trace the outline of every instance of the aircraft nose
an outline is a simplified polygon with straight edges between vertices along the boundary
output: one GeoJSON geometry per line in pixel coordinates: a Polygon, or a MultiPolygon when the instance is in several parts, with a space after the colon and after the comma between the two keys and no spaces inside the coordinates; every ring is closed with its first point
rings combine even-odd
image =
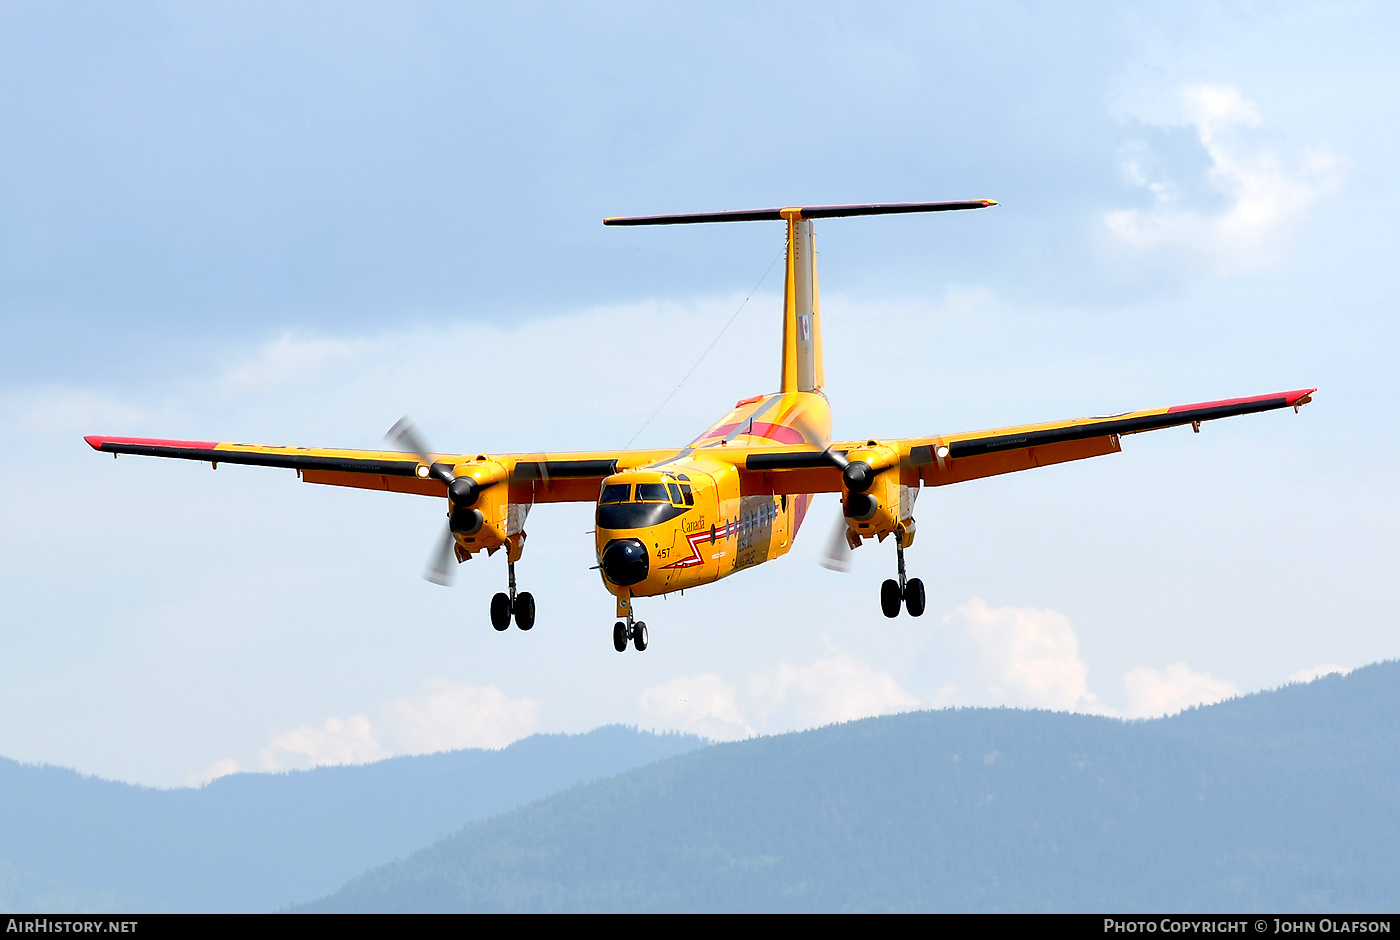
{"type": "Polygon", "coordinates": [[[626,586],[638,583],[648,577],[649,559],[644,544],[636,539],[619,539],[608,544],[602,553],[601,562],[602,571],[607,579],[615,585],[626,586]]]}

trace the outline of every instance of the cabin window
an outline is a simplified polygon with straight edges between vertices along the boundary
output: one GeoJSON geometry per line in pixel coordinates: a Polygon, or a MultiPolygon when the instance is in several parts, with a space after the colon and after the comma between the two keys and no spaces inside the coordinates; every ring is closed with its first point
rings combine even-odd
{"type": "Polygon", "coordinates": [[[691,487],[688,484],[682,483],[680,487],[683,497],[684,504],[691,507],[694,503],[691,487]]]}
{"type": "Polygon", "coordinates": [[[631,493],[631,484],[609,484],[604,487],[598,502],[603,504],[620,503],[628,501],[631,493]]]}
{"type": "Polygon", "coordinates": [[[710,530],[710,541],[711,545],[714,545],[716,541],[716,526],[712,523],[710,530]]]}
{"type": "Polygon", "coordinates": [[[669,492],[671,502],[675,504],[681,504],[683,501],[680,487],[674,483],[668,483],[667,488],[669,492]]]}
{"type": "Polygon", "coordinates": [[[642,483],[637,485],[637,500],[642,501],[655,501],[670,502],[670,497],[665,483],[642,483]]]}

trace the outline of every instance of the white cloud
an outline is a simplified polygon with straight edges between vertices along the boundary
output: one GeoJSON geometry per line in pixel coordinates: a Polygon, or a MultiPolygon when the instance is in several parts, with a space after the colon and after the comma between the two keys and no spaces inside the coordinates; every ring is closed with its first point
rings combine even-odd
{"type": "Polygon", "coordinates": [[[848,653],[839,652],[800,668],[784,663],[770,670],[750,674],[742,690],[711,673],[680,677],[644,690],[639,700],[643,711],[660,727],[694,732],[716,740],[732,740],[760,733],[777,733],[863,718],[918,707],[919,700],[904,690],[891,674],[876,669],[848,653]]]}
{"type": "Polygon", "coordinates": [[[643,690],[639,700],[642,711],[658,726],[671,730],[689,731],[716,740],[734,740],[756,734],[736,704],[737,690],[715,674],[704,673],[680,678],[643,690]]]}
{"type": "Polygon", "coordinates": [[[1220,85],[1196,85],[1179,88],[1174,107],[1147,117],[1140,110],[1132,116],[1145,126],[1192,128],[1210,163],[1203,180],[1179,179],[1170,168],[1156,168],[1152,149],[1139,140],[1125,148],[1122,164],[1127,179],[1151,192],[1155,204],[1149,209],[1124,209],[1108,213],[1104,220],[1109,231],[1124,245],[1139,250],[1169,247],[1195,252],[1217,267],[1251,266],[1266,260],[1272,240],[1331,184],[1339,161],[1325,150],[1312,150],[1289,160],[1267,146],[1255,131],[1263,124],[1257,109],[1236,88],[1220,85]],[[1195,204],[1183,194],[1199,183],[1224,203],[1212,210],[1195,204]]]}
{"type": "Polygon", "coordinates": [[[269,771],[330,765],[368,763],[388,757],[392,754],[379,743],[370,719],[364,715],[353,715],[347,718],[329,717],[319,726],[305,725],[271,735],[268,746],[259,752],[259,763],[263,770],[269,771]]]}
{"type": "Polygon", "coordinates": [[[243,769],[239,761],[232,759],[224,759],[215,762],[201,771],[192,774],[187,777],[185,782],[187,786],[196,787],[205,785],[220,777],[241,772],[243,769]]]}
{"type": "MultiPolygon", "coordinates": [[[[381,708],[377,721],[363,714],[343,718],[331,716],[319,725],[304,725],[270,735],[268,745],[258,752],[258,764],[264,772],[329,765],[369,763],[399,754],[417,754],[464,748],[501,748],[535,731],[540,703],[529,699],[511,699],[495,685],[482,687],[459,685],[440,678],[425,680],[419,695],[398,697],[381,708]]],[[[190,780],[199,781],[215,769],[233,767],[223,773],[239,770],[237,761],[221,761],[190,780]]]]}
{"type": "Polygon", "coordinates": [[[1307,683],[1323,676],[1332,674],[1347,675],[1351,670],[1346,667],[1333,663],[1318,665],[1298,671],[1289,676],[1289,682],[1307,683]]]}
{"type": "Polygon", "coordinates": [[[1104,712],[1105,708],[1087,687],[1088,668],[1079,654],[1077,637],[1067,616],[1048,609],[1005,607],[991,608],[982,599],[974,597],[944,618],[944,623],[958,622],[978,654],[993,699],[1006,704],[1064,710],[1104,712]]]}
{"type": "Polygon", "coordinates": [[[1139,667],[1124,675],[1124,684],[1127,695],[1126,716],[1135,718],[1158,717],[1177,712],[1192,706],[1211,704],[1240,695],[1240,690],[1233,682],[1216,678],[1207,673],[1193,671],[1183,661],[1169,665],[1161,671],[1148,667],[1139,667]]]}
{"type": "Polygon", "coordinates": [[[400,753],[424,753],[463,748],[500,748],[533,732],[536,726],[540,707],[538,702],[528,699],[512,700],[495,685],[480,687],[453,684],[443,678],[425,680],[423,691],[415,697],[402,696],[391,703],[386,723],[400,753]]]}
{"type": "Polygon", "coordinates": [[[749,691],[757,709],[767,717],[782,712],[788,713],[790,727],[810,727],[874,716],[916,707],[920,701],[903,689],[890,673],[877,670],[848,653],[839,652],[804,667],[794,667],[785,663],[772,670],[749,676],[749,691]]]}

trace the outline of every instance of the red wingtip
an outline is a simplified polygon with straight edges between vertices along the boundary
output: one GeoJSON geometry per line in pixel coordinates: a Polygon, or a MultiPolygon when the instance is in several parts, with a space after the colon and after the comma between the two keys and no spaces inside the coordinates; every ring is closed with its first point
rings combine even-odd
{"type": "Polygon", "coordinates": [[[122,446],[126,445],[180,449],[188,449],[211,450],[216,448],[219,442],[211,441],[192,441],[168,439],[117,437],[109,438],[94,435],[83,438],[95,449],[101,449],[103,444],[122,446]]]}
{"type": "Polygon", "coordinates": [[[1308,403],[1311,399],[1312,394],[1318,390],[1315,388],[1310,388],[1287,393],[1287,404],[1291,406],[1308,403]]]}

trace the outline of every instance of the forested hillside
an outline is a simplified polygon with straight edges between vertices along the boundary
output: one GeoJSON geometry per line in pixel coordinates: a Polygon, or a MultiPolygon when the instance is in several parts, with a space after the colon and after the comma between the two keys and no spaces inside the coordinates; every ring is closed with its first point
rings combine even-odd
{"type": "Polygon", "coordinates": [[[87,777],[61,768],[27,766],[0,758],[0,910],[49,912],[118,911],[265,911],[325,894],[356,874],[424,846],[471,822],[578,784],[701,747],[706,742],[692,736],[648,734],[614,725],[582,735],[536,735],[499,751],[469,750],[391,759],[368,765],[320,768],[303,772],[231,775],[198,789],[158,790],[87,777]]]}
{"type": "Polygon", "coordinates": [[[1160,719],[1136,722],[1041,711],[967,709],[905,714],[707,748],[564,793],[478,824],[404,860],[368,873],[307,910],[334,911],[1335,911],[1392,911],[1400,906],[1400,663],[1389,662],[1160,719]]]}

